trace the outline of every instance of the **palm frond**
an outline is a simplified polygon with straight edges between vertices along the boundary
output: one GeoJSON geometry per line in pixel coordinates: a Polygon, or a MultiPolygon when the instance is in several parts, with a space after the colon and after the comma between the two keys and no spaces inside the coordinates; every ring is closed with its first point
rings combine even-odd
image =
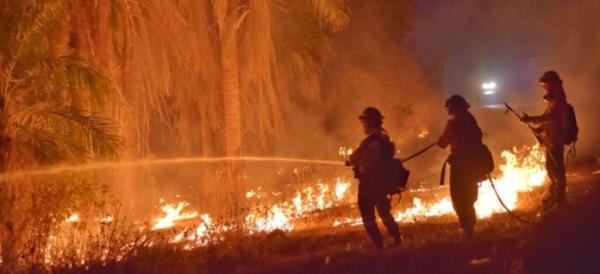
{"type": "Polygon", "coordinates": [[[85,114],[77,109],[69,107],[58,107],[43,103],[39,103],[20,110],[9,117],[9,124],[13,129],[16,136],[15,140],[21,141],[22,145],[29,146],[31,151],[36,151],[41,160],[49,161],[54,160],[81,159],[117,159],[122,143],[118,130],[112,121],[93,114],[85,114]]]}
{"type": "Polygon", "coordinates": [[[287,79],[284,83],[289,91],[290,95],[296,99],[313,101],[319,98],[320,94],[320,76],[322,72],[322,66],[332,54],[330,42],[326,33],[322,28],[312,6],[303,1],[297,1],[293,2],[287,2],[285,6],[279,6],[280,8],[276,14],[277,21],[274,27],[273,36],[277,46],[277,52],[279,64],[282,68],[282,72],[280,76],[287,79]]]}
{"type": "Polygon", "coordinates": [[[11,58],[16,61],[21,58],[24,53],[35,50],[43,39],[47,36],[50,29],[57,27],[64,18],[66,18],[66,13],[68,10],[68,5],[69,1],[59,0],[45,1],[42,9],[35,16],[29,25],[23,26],[24,31],[17,38],[17,45],[15,55],[11,58]]]}
{"type": "Polygon", "coordinates": [[[281,100],[276,77],[278,68],[277,63],[276,44],[273,38],[274,19],[273,4],[268,1],[255,0],[247,2],[250,12],[241,29],[241,38],[239,44],[241,54],[239,59],[240,63],[241,113],[243,113],[242,124],[244,124],[244,139],[256,141],[250,147],[262,149],[267,146],[269,137],[277,136],[283,126],[283,118],[284,100],[281,100]]]}
{"type": "Polygon", "coordinates": [[[321,25],[335,32],[341,31],[350,21],[350,15],[349,0],[311,0],[312,5],[315,13],[318,17],[321,25]]]}
{"type": "Polygon", "coordinates": [[[151,128],[161,128],[162,132],[175,133],[177,143],[187,150],[208,151],[217,147],[214,143],[219,141],[223,98],[220,89],[220,66],[218,42],[218,26],[213,15],[213,0],[201,1],[190,0],[180,1],[161,0],[153,1],[114,0],[120,3],[116,8],[117,25],[124,29],[122,33],[115,33],[117,48],[123,48],[124,52],[118,53],[127,57],[121,68],[123,75],[121,101],[116,103],[114,120],[119,121],[124,128],[130,132],[126,135],[130,143],[138,146],[131,149],[142,156],[150,151],[149,142],[151,128]]]}
{"type": "Polygon", "coordinates": [[[116,94],[116,86],[111,79],[96,67],[81,59],[70,56],[60,56],[62,57],[38,60],[35,64],[30,64],[29,68],[23,72],[21,79],[17,79],[9,90],[9,96],[13,98],[27,99],[33,97],[33,100],[53,100],[53,98],[57,98],[59,94],[64,92],[68,93],[68,98],[72,101],[81,101],[82,97],[89,99],[90,105],[78,106],[81,107],[90,107],[94,109],[98,108],[104,104],[106,98],[110,98],[116,94]],[[44,93],[48,98],[44,98],[40,93],[44,93]]]}

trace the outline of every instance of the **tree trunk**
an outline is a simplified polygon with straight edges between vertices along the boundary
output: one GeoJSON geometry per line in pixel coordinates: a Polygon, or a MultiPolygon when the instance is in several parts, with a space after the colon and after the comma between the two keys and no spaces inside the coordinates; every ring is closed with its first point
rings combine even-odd
{"type": "Polygon", "coordinates": [[[238,51],[237,30],[232,27],[223,37],[221,53],[222,69],[225,115],[225,131],[226,155],[232,157],[239,156],[241,152],[241,119],[240,88],[238,51]]]}
{"type": "MultiPolygon", "coordinates": [[[[240,156],[242,147],[240,87],[239,59],[238,50],[238,31],[235,25],[236,17],[234,12],[229,12],[228,17],[220,27],[221,51],[222,82],[224,101],[224,115],[225,129],[224,135],[226,157],[235,157],[240,156]]],[[[240,166],[235,162],[230,162],[226,168],[227,191],[226,195],[230,197],[232,206],[231,211],[236,225],[241,225],[240,203],[242,197],[240,193],[241,189],[240,184],[240,166]]]]}

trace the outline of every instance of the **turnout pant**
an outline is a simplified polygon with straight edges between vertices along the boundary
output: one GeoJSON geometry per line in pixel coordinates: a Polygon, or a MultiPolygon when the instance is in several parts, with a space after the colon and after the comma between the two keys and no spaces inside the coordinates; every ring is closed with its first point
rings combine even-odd
{"type": "Polygon", "coordinates": [[[556,202],[561,203],[565,202],[566,198],[566,178],[564,160],[564,145],[560,145],[546,150],[546,167],[548,175],[551,180],[550,193],[550,198],[552,202],[556,202]]]}
{"type": "Polygon", "coordinates": [[[382,221],[389,233],[396,243],[400,243],[400,233],[398,224],[395,221],[390,211],[391,209],[390,201],[385,193],[372,191],[364,190],[359,185],[358,204],[363,224],[368,235],[376,246],[380,248],[383,247],[383,241],[382,236],[377,226],[375,211],[376,209],[382,221]]]}
{"type": "Polygon", "coordinates": [[[460,226],[466,231],[472,232],[477,219],[474,204],[476,202],[478,194],[478,186],[475,178],[468,173],[470,173],[468,168],[461,166],[451,166],[450,183],[450,191],[453,207],[458,217],[460,226]]]}

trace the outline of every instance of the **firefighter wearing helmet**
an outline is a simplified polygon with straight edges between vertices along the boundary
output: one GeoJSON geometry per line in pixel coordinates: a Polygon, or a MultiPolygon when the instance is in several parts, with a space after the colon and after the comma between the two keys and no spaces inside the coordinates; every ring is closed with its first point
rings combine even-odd
{"type": "Polygon", "coordinates": [[[452,203],[465,237],[472,237],[476,220],[476,215],[474,204],[476,202],[478,193],[478,182],[480,178],[474,174],[472,167],[479,149],[483,146],[482,139],[482,132],[475,118],[469,111],[470,106],[462,96],[458,95],[453,95],[446,101],[445,106],[448,113],[451,117],[447,122],[443,133],[437,141],[438,147],[445,148],[450,144],[451,150],[451,154],[448,159],[451,168],[450,175],[450,191],[452,203]]]}
{"type": "Polygon", "coordinates": [[[380,181],[386,179],[379,176],[382,172],[384,162],[393,158],[395,151],[395,145],[391,142],[386,130],[382,127],[383,119],[384,118],[379,110],[373,107],[367,107],[359,117],[366,137],[355,151],[350,157],[348,164],[354,167],[355,175],[359,179],[358,194],[358,205],[364,227],[368,235],[376,247],[380,249],[384,247],[382,236],[377,226],[375,211],[377,211],[383,223],[386,227],[395,244],[398,245],[402,243],[399,227],[390,212],[391,208],[390,200],[384,188],[385,182],[380,181]]]}
{"type": "Polygon", "coordinates": [[[526,113],[521,119],[522,122],[532,124],[536,126],[536,131],[546,149],[546,165],[547,173],[551,180],[549,195],[543,200],[544,206],[548,209],[556,205],[561,206],[566,204],[566,180],[564,158],[564,146],[576,142],[578,130],[573,107],[567,102],[565,90],[562,85],[563,81],[555,71],[546,71],[538,80],[545,92],[543,98],[546,103],[546,108],[543,114],[536,116],[528,116],[526,113]]]}

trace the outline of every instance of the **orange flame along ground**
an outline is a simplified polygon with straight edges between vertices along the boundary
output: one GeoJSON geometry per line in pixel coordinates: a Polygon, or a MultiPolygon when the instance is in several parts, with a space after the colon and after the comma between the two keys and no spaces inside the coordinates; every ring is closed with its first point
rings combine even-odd
{"type": "MultiPolygon", "coordinates": [[[[318,182],[299,191],[287,200],[273,204],[263,209],[252,210],[245,218],[245,228],[249,234],[278,230],[289,231],[295,230],[299,220],[316,211],[355,203],[355,189],[351,180],[337,177],[333,183],[318,182]]],[[[503,161],[499,168],[501,175],[494,179],[498,191],[507,206],[511,209],[515,209],[518,205],[518,193],[528,192],[544,183],[546,175],[544,167],[544,154],[541,147],[536,146],[502,152],[501,156],[503,161]]],[[[420,218],[453,214],[453,208],[449,197],[445,196],[438,200],[427,202],[418,197],[413,197],[412,206],[403,208],[397,208],[394,215],[398,222],[412,222],[420,218]]],[[[201,215],[194,211],[180,213],[188,204],[180,201],[177,205],[171,204],[163,206],[164,216],[155,219],[154,229],[161,229],[175,226],[179,220],[194,218],[201,215]]],[[[479,189],[479,196],[476,206],[478,218],[489,218],[492,214],[504,211],[497,199],[489,183],[482,182],[479,189]]],[[[207,231],[226,231],[227,227],[220,227],[211,221],[210,216],[204,213],[202,219],[196,230],[196,234],[188,234],[186,239],[181,233],[174,238],[172,242],[180,242],[184,240],[195,240],[197,244],[191,244],[190,247],[209,243],[207,231]]],[[[332,226],[347,225],[357,225],[361,224],[359,217],[337,219],[333,221],[332,226]]],[[[262,199],[270,193],[263,193],[258,189],[246,193],[246,199],[262,199]]],[[[340,148],[340,152],[346,152],[346,148],[340,148]]],[[[354,217],[358,212],[352,212],[354,217]]]]}
{"type": "MultiPolygon", "coordinates": [[[[280,193],[270,193],[259,188],[246,193],[245,198],[255,204],[263,204],[250,209],[244,217],[243,230],[250,235],[278,230],[283,231],[293,231],[308,226],[301,224],[311,218],[318,219],[308,223],[331,227],[360,225],[361,222],[356,209],[343,213],[351,217],[342,217],[324,218],[320,213],[326,210],[344,206],[351,206],[355,204],[356,188],[354,179],[338,177],[330,182],[320,181],[303,188],[286,198],[280,193]],[[280,202],[265,204],[276,199],[280,202]]],[[[192,208],[186,200],[166,204],[161,198],[160,211],[152,220],[150,226],[139,229],[155,232],[168,232],[169,243],[180,245],[187,250],[222,241],[231,227],[217,223],[209,214],[200,212],[192,208]]],[[[495,183],[498,191],[508,207],[514,210],[518,205],[519,193],[528,192],[544,183],[546,175],[544,167],[544,153],[539,145],[508,151],[503,151],[501,155],[503,162],[499,167],[499,176],[495,176],[495,183]]],[[[410,205],[394,209],[394,216],[399,223],[408,223],[432,216],[440,216],[454,213],[449,196],[445,195],[436,200],[426,201],[422,198],[417,197],[419,193],[426,193],[433,189],[413,189],[414,197],[410,205]]],[[[489,218],[493,213],[503,212],[503,209],[497,200],[490,185],[483,182],[479,189],[479,196],[476,206],[478,218],[489,218]]],[[[51,238],[45,250],[47,251],[46,262],[51,265],[62,254],[57,251],[57,239],[61,236],[57,234],[51,238]]],[[[73,213],[64,221],[64,225],[73,225],[80,221],[79,213],[73,213]]],[[[104,225],[113,221],[112,215],[96,220],[104,225]]],[[[340,153],[345,155],[351,150],[340,147],[340,153]]],[[[137,243],[131,243],[121,249],[133,248],[137,243]]],[[[80,264],[86,260],[82,252],[80,264]]],[[[152,246],[151,240],[145,246],[152,246]]],[[[136,241],[148,240],[144,237],[136,241]]]]}

